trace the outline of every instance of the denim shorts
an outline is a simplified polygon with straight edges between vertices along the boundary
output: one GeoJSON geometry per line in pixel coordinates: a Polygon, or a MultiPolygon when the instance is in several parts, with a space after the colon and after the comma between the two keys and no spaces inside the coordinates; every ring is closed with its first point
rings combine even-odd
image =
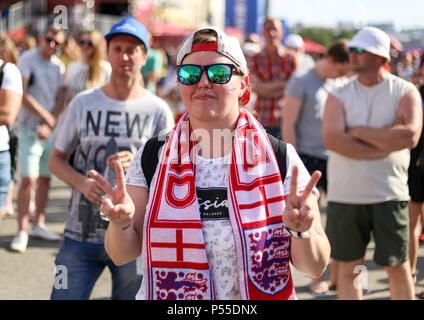
{"type": "Polygon", "coordinates": [[[18,136],[19,143],[18,152],[18,162],[21,176],[26,177],[34,177],[36,178],[40,176],[45,177],[50,177],[51,173],[48,167],[48,163],[51,151],[52,151],[53,147],[49,139],[41,140],[37,138],[38,132],[27,129],[18,129],[18,136]]]}
{"type": "Polygon", "coordinates": [[[9,151],[1,151],[0,154],[0,212],[2,211],[5,203],[6,197],[8,192],[8,188],[11,180],[11,160],[9,151]]]}
{"type": "Polygon", "coordinates": [[[83,242],[70,239],[65,237],[55,261],[56,267],[56,275],[54,280],[51,300],[88,300],[95,284],[105,267],[108,267],[112,276],[112,300],[135,300],[135,297],[141,285],[142,276],[137,274],[136,261],[133,261],[121,266],[116,266],[109,257],[102,244],[83,242]]]}

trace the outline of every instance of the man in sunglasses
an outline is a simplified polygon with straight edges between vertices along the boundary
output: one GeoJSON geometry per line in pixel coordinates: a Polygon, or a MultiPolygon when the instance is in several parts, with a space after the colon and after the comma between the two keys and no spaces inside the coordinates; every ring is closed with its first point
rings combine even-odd
{"type": "Polygon", "coordinates": [[[95,181],[87,175],[92,168],[107,176],[105,172],[117,162],[121,163],[126,171],[136,151],[151,137],[157,135],[163,130],[170,130],[174,124],[172,112],[167,104],[142,86],[140,69],[146,62],[146,57],[149,47],[146,27],[133,18],[129,17],[122,20],[113,26],[105,38],[107,42],[107,56],[112,68],[109,82],[104,85],[81,92],[72,99],[57,126],[53,140],[54,147],[48,166],[57,177],[73,187],[69,218],[65,228],[65,238],[56,259],[56,264],[67,268],[68,278],[68,288],[54,286],[50,299],[74,299],[83,300],[88,299],[94,285],[104,268],[108,267],[112,275],[112,299],[134,299],[141,282],[141,276],[137,271],[135,259],[122,266],[116,266],[105,251],[104,240],[109,221],[100,211],[100,205],[105,193],[95,185],[95,181]],[[68,157],[75,152],[72,167],[68,161],[68,157]]]}
{"type": "Polygon", "coordinates": [[[48,160],[52,147],[49,137],[57,122],[58,117],[63,109],[63,87],[62,78],[66,68],[55,54],[63,45],[65,38],[64,30],[50,27],[39,41],[39,47],[23,55],[17,64],[23,79],[23,104],[16,125],[18,129],[19,149],[18,158],[21,176],[17,197],[18,223],[18,233],[14,238],[11,244],[11,250],[21,252],[25,251],[28,243],[29,205],[31,190],[36,185],[35,201],[36,205],[36,214],[31,235],[46,240],[59,240],[58,236],[47,231],[45,224],[45,211],[48,195],[51,173],[48,168],[48,160]]]}
{"type": "Polygon", "coordinates": [[[365,274],[357,274],[358,266],[365,265],[365,253],[372,234],[375,242],[374,262],[383,267],[388,274],[391,299],[414,299],[414,289],[409,262],[408,202],[409,198],[407,181],[408,177],[409,150],[417,144],[421,132],[422,122],[421,98],[416,88],[410,83],[389,73],[385,68],[385,64],[390,60],[390,37],[382,31],[373,27],[365,27],[357,33],[349,43],[351,68],[356,74],[346,84],[335,90],[328,96],[323,118],[323,136],[325,145],[330,151],[328,162],[328,214],[326,231],[332,247],[332,257],[339,262],[337,287],[339,299],[361,299],[365,274]]]}

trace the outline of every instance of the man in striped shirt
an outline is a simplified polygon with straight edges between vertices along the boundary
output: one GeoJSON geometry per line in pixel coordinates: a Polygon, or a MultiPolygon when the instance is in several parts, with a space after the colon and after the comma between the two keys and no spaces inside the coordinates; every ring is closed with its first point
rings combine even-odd
{"type": "Polygon", "coordinates": [[[265,42],[263,49],[257,54],[248,59],[251,81],[252,90],[257,94],[257,99],[254,107],[257,118],[269,133],[277,137],[281,137],[280,131],[281,115],[281,106],[280,101],[283,95],[286,84],[288,80],[296,68],[295,57],[288,52],[283,46],[281,42],[284,35],[281,21],[274,18],[268,18],[264,21],[262,34],[264,38],[265,42]]]}

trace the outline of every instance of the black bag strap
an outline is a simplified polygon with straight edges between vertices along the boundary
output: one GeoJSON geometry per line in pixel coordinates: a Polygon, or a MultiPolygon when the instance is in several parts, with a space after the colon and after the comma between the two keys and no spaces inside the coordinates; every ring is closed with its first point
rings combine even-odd
{"type": "MultiPolygon", "coordinates": [[[[167,138],[167,134],[166,136],[154,137],[148,140],[145,145],[143,150],[141,160],[141,164],[144,175],[146,179],[147,185],[149,187],[155,172],[159,159],[159,150],[164,144],[167,138]]],[[[267,134],[277,159],[280,172],[283,181],[285,180],[286,174],[286,143],[280,140],[269,134],[267,134]]]]}
{"type": "Polygon", "coordinates": [[[283,182],[284,182],[286,175],[287,167],[286,163],[286,159],[287,147],[285,142],[267,133],[268,137],[269,140],[271,144],[277,159],[278,165],[280,170],[280,174],[283,182]]]}
{"type": "Polygon", "coordinates": [[[141,160],[142,169],[147,182],[147,186],[150,187],[150,184],[156,170],[157,165],[159,161],[159,151],[166,141],[167,136],[156,136],[149,139],[146,143],[143,150],[141,160]]]}
{"type": "Polygon", "coordinates": [[[1,88],[4,76],[4,68],[6,64],[6,62],[3,62],[1,66],[0,67],[0,88],[1,88]]]}

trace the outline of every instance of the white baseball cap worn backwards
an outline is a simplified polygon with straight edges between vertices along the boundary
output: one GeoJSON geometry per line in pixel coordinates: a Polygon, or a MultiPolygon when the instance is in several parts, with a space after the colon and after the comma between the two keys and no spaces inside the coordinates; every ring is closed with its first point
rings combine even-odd
{"type": "Polygon", "coordinates": [[[222,30],[215,27],[207,27],[195,31],[185,42],[179,51],[177,55],[177,59],[176,61],[177,65],[180,65],[185,57],[187,55],[193,52],[204,51],[215,51],[227,57],[233,61],[240,69],[244,75],[248,74],[247,62],[240,46],[239,40],[237,38],[229,36],[222,30]],[[217,43],[197,44],[193,44],[193,38],[195,34],[204,30],[212,30],[216,32],[217,36],[217,43]]]}
{"type": "MultiPolygon", "coordinates": [[[[225,56],[234,62],[239,68],[243,75],[248,75],[248,70],[247,63],[238,39],[227,35],[223,30],[215,27],[207,27],[195,31],[184,43],[177,55],[176,64],[180,66],[182,62],[187,55],[194,52],[207,51],[215,51],[225,56]],[[206,31],[207,30],[212,30],[216,32],[217,36],[217,42],[193,44],[193,39],[195,34],[202,31],[206,31]]],[[[240,100],[241,104],[246,105],[250,99],[250,89],[247,78],[246,80],[247,84],[247,88],[240,100]]]]}

